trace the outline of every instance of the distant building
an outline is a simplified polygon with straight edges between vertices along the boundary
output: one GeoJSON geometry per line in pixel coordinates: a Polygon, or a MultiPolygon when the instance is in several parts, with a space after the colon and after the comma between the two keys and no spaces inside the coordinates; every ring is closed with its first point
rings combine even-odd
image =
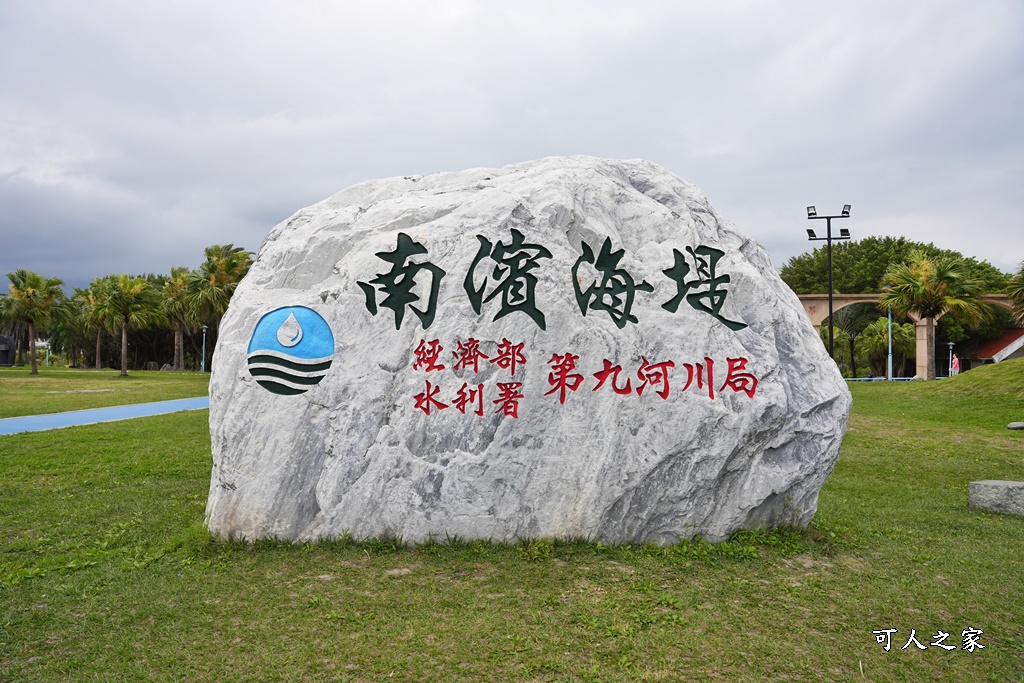
{"type": "Polygon", "coordinates": [[[0,366],[13,366],[15,363],[15,344],[14,339],[0,335],[0,366]]]}
{"type": "Polygon", "coordinates": [[[1005,360],[1024,357],[1024,329],[1009,329],[1000,337],[986,342],[979,347],[975,355],[975,359],[972,363],[972,368],[985,364],[997,363],[1005,360]]]}

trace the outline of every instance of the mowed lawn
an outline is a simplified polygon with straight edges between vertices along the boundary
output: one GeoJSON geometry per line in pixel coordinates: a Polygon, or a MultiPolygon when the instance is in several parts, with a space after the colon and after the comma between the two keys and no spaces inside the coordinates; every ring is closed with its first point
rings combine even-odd
{"type": "MultiPolygon", "coordinates": [[[[983,479],[1024,479],[1024,433],[1006,430],[1007,422],[1024,420],[1024,361],[1010,361],[937,382],[853,384],[854,407],[839,463],[822,492],[818,516],[810,530],[744,533],[721,545],[685,542],[671,547],[606,547],[597,543],[539,540],[512,546],[483,543],[411,546],[388,540],[297,546],[273,543],[233,544],[211,540],[202,525],[211,464],[206,410],[0,438],[0,681],[119,681],[123,680],[260,681],[1024,681],[1024,518],[988,514],[967,509],[968,482],[983,479]],[[981,648],[962,650],[966,629],[980,630],[981,648]],[[887,653],[871,631],[896,628],[887,653]],[[954,650],[932,646],[941,630],[954,650]],[[907,644],[912,631],[925,650],[907,644]]],[[[5,372],[0,379],[5,401],[11,393],[5,372]]]]}
{"type": "Polygon", "coordinates": [[[0,368],[0,418],[52,413],[204,396],[208,394],[209,373],[187,372],[133,371],[123,378],[117,369],[86,370],[46,367],[40,365],[38,375],[32,376],[28,367],[0,368]]]}

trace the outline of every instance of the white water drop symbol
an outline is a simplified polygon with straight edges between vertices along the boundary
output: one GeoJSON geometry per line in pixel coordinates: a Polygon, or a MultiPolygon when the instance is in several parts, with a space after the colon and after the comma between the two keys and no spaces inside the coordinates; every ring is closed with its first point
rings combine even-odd
{"type": "Polygon", "coordinates": [[[277,332],[277,339],[282,346],[289,348],[296,346],[301,340],[303,336],[302,328],[292,312],[277,332]]]}

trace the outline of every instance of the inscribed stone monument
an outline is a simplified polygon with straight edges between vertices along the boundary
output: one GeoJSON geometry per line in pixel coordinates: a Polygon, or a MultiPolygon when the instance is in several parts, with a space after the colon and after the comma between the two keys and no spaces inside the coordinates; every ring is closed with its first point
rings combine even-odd
{"type": "Polygon", "coordinates": [[[454,538],[584,537],[607,542],[672,542],[697,535],[719,541],[741,528],[810,522],[820,488],[836,462],[851,402],[850,394],[792,291],[782,282],[762,249],[719,218],[699,189],[649,162],[562,157],[487,169],[370,181],[354,186],[299,212],[272,230],[222,320],[210,385],[214,464],[207,510],[208,528],[224,538],[312,540],[350,534],[358,538],[398,535],[409,541],[454,538]]]}

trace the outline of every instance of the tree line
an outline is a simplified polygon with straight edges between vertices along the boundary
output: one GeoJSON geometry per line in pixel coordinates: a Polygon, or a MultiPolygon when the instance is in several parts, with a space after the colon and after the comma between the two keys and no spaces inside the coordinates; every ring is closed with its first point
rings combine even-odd
{"type": "MultiPolygon", "coordinates": [[[[121,375],[126,375],[129,368],[129,338],[133,337],[134,346],[146,348],[143,357],[136,356],[132,364],[135,370],[151,362],[170,365],[173,370],[184,370],[186,366],[185,336],[195,336],[204,326],[213,329],[207,354],[211,354],[221,319],[238,284],[248,271],[252,262],[252,253],[232,244],[208,246],[204,251],[205,260],[196,270],[174,266],[167,275],[109,275],[95,278],[85,289],[75,288],[74,295],[67,296],[61,279],[21,269],[8,273],[9,293],[0,297],[0,333],[15,337],[22,352],[27,345],[32,374],[38,374],[36,340],[42,334],[49,340],[50,349],[65,356],[69,366],[92,366],[100,370],[113,354],[119,358],[121,375]]],[[[203,365],[204,357],[194,365],[203,365]]]]}
{"type": "MultiPolygon", "coordinates": [[[[914,325],[906,320],[916,317],[924,320],[929,349],[949,342],[976,350],[982,341],[1001,336],[1009,326],[1024,323],[1024,261],[1015,275],[1003,273],[987,262],[901,237],[870,237],[856,241],[842,242],[833,246],[833,293],[880,293],[880,307],[864,304],[846,307],[834,312],[832,320],[822,324],[822,336],[827,337],[829,323],[837,342],[836,361],[856,378],[859,365],[879,375],[884,374],[888,345],[888,320],[879,313],[890,308],[896,318],[893,327],[894,360],[901,368],[916,351],[914,325]],[[984,304],[983,296],[994,293],[1007,293],[1015,306],[1012,312],[984,304]]],[[[828,280],[826,247],[787,260],[780,273],[784,281],[799,294],[826,293],[828,280]]],[[[928,379],[935,375],[932,367],[928,379]]]]}

